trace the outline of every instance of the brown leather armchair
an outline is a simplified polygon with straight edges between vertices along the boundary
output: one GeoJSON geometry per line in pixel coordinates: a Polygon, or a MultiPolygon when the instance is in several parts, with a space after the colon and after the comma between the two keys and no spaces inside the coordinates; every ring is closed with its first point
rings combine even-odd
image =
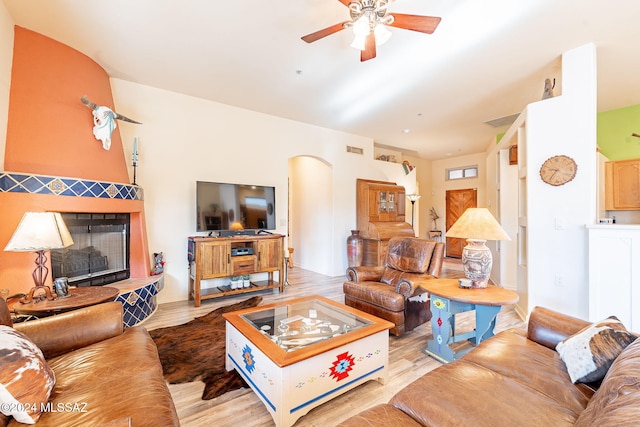
{"type": "Polygon", "coordinates": [[[390,330],[392,334],[399,336],[430,320],[432,315],[427,294],[417,290],[421,282],[437,278],[441,272],[444,254],[444,243],[413,237],[394,237],[389,240],[384,266],[369,266],[349,267],[346,272],[348,281],[343,284],[346,305],[395,323],[395,327],[390,330]]]}

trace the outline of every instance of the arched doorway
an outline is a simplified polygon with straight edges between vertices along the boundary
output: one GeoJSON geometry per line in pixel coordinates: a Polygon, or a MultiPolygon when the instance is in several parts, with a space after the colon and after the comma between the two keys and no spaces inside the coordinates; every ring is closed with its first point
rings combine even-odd
{"type": "Polygon", "coordinates": [[[294,248],[294,265],[323,274],[331,275],[334,245],[332,241],[333,231],[333,173],[332,166],[324,160],[310,156],[300,156],[289,159],[289,193],[288,246],[294,248]]]}

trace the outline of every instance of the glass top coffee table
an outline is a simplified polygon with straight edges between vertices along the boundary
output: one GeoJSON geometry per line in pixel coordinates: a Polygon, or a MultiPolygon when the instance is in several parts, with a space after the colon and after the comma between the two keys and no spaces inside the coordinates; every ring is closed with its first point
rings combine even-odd
{"type": "Polygon", "coordinates": [[[320,296],[310,296],[224,314],[227,323],[226,332],[226,370],[236,369],[261,399],[271,414],[277,426],[290,426],[299,418],[315,407],[369,380],[376,380],[383,384],[387,381],[388,355],[388,330],[393,327],[392,323],[320,296]]]}

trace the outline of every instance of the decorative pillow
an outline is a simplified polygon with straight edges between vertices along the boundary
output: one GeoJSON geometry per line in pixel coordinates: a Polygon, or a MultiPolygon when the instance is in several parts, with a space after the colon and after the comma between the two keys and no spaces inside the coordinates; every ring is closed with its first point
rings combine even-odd
{"type": "Polygon", "coordinates": [[[559,343],[555,348],[566,366],[572,382],[588,383],[600,380],[605,376],[609,368],[618,355],[638,337],[629,332],[614,315],[606,319],[591,325],[559,343]]]}
{"type": "Polygon", "coordinates": [[[27,424],[35,424],[41,415],[41,406],[45,406],[48,400],[55,383],[55,377],[53,372],[46,362],[39,348],[23,334],[8,326],[0,325],[0,412],[8,416],[13,416],[17,421],[27,424]]]}

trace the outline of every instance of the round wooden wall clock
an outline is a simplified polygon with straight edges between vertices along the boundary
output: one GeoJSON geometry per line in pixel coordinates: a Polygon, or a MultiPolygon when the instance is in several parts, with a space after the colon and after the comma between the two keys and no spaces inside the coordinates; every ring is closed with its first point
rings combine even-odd
{"type": "Polygon", "coordinates": [[[540,175],[542,180],[546,183],[555,186],[563,185],[574,179],[577,171],[577,164],[571,157],[564,155],[556,155],[546,160],[542,165],[540,169],[540,175]]]}

